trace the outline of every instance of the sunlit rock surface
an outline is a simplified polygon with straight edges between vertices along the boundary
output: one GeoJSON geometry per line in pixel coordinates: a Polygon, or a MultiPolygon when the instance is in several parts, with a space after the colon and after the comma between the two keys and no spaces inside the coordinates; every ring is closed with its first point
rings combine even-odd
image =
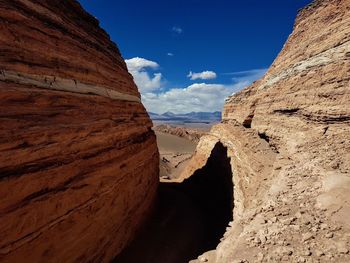
{"type": "Polygon", "coordinates": [[[202,137],[198,145],[196,154],[182,176],[187,177],[204,165],[214,145],[219,141],[228,148],[228,154],[231,158],[234,188],[234,200],[233,221],[216,250],[208,252],[200,257],[200,262],[319,262],[349,262],[350,232],[350,172],[350,25],[350,0],[326,0],[314,2],[299,12],[293,31],[282,50],[264,77],[227,100],[223,114],[223,122],[212,129],[210,135],[202,137]]]}
{"type": "Polygon", "coordinates": [[[158,183],[158,165],[159,159],[155,136],[151,128],[152,124],[141,102],[139,93],[116,46],[99,26],[97,20],[85,12],[76,1],[40,0],[8,0],[0,1],[0,127],[0,262],[108,262],[122,250],[151,211],[158,183]]]}

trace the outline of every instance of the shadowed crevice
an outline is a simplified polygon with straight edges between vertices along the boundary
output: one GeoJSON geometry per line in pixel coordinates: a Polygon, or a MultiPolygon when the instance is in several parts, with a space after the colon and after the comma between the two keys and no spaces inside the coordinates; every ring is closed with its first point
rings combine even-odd
{"type": "Polygon", "coordinates": [[[159,194],[157,207],[155,212],[150,220],[127,249],[112,262],[118,263],[131,263],[135,262],[154,263],[178,263],[187,262],[198,257],[201,254],[209,250],[215,249],[224,233],[229,222],[232,221],[233,207],[233,194],[232,171],[226,148],[219,141],[212,151],[211,155],[206,164],[203,168],[199,169],[188,179],[181,183],[161,183],[159,189],[159,194]]]}

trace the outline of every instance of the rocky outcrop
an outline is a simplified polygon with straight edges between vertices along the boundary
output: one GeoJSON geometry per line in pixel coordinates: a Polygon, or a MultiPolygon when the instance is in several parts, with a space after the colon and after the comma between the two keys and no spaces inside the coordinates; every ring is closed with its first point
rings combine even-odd
{"type": "Polygon", "coordinates": [[[168,125],[162,124],[163,125],[158,125],[154,127],[155,131],[174,135],[183,138],[187,139],[195,143],[198,143],[201,137],[202,136],[206,134],[207,133],[203,130],[191,128],[175,126],[168,125]]]}
{"type": "Polygon", "coordinates": [[[60,1],[56,0],[8,0],[0,1],[0,126],[0,262],[108,262],[124,248],[152,208],[158,182],[158,167],[159,157],[154,133],[151,129],[152,124],[140,100],[140,95],[116,46],[99,26],[97,20],[85,12],[75,0],[60,1]]]}
{"type": "Polygon", "coordinates": [[[205,165],[215,145],[220,141],[228,150],[228,155],[231,159],[234,188],[234,198],[233,221],[216,250],[208,252],[200,257],[200,262],[350,262],[350,224],[347,219],[350,215],[350,84],[350,4],[349,0],[326,0],[314,2],[300,11],[292,33],[275,61],[264,77],[252,85],[227,99],[225,106],[222,123],[214,127],[208,135],[201,138],[195,154],[183,177],[190,176],[195,171],[205,165]]]}

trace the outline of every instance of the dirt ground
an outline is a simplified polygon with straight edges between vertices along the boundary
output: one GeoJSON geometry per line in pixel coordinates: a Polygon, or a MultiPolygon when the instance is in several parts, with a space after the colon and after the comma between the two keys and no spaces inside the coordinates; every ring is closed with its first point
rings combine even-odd
{"type": "Polygon", "coordinates": [[[183,138],[174,135],[158,132],[156,132],[158,146],[160,154],[160,178],[163,180],[177,179],[180,174],[192,156],[194,152],[196,147],[195,143],[183,138]]]}

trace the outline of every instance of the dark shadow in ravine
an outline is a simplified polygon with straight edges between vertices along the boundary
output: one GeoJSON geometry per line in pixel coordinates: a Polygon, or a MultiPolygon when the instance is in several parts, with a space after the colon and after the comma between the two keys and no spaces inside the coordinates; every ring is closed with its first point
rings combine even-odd
{"type": "Polygon", "coordinates": [[[188,179],[181,183],[161,183],[159,189],[159,194],[157,206],[155,212],[148,222],[135,239],[113,262],[118,263],[178,263],[187,262],[198,257],[201,254],[209,250],[215,249],[224,233],[228,222],[232,220],[233,202],[233,194],[232,173],[230,163],[230,159],[227,155],[227,149],[219,141],[214,148],[209,159],[204,167],[198,170],[188,179]]]}

